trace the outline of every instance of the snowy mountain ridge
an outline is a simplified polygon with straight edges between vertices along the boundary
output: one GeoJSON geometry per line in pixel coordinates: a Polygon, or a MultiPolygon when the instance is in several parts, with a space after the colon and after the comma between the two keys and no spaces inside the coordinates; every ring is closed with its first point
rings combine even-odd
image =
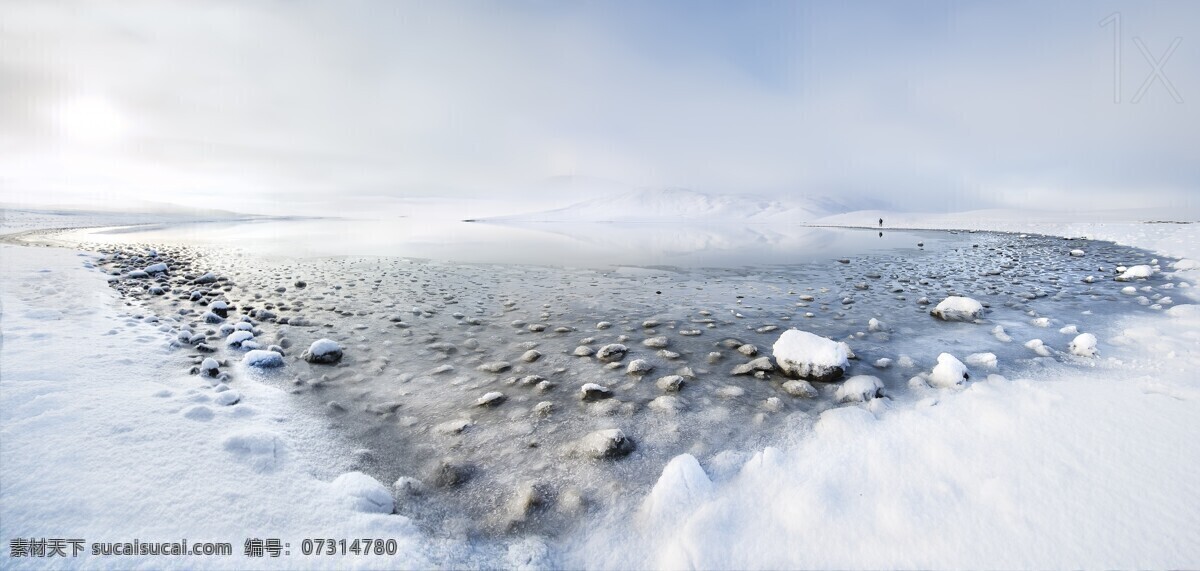
{"type": "Polygon", "coordinates": [[[804,198],[784,201],[752,195],[710,194],[682,188],[641,189],[588,199],[560,208],[483,219],[489,222],[664,222],[685,220],[690,221],[768,222],[804,222],[849,209],[826,197],[804,198]]]}

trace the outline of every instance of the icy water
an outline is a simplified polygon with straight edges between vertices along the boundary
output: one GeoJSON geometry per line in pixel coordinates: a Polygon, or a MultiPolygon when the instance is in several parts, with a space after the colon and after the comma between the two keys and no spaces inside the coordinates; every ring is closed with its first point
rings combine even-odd
{"type": "MultiPolygon", "coordinates": [[[[1156,263],[1148,253],[1107,243],[1002,234],[805,229],[686,230],[642,227],[622,235],[619,226],[570,234],[459,223],[443,243],[387,241],[365,231],[338,242],[306,222],[285,231],[282,223],[169,228],[143,232],[73,234],[112,254],[103,266],[126,296],[217,348],[234,385],[247,374],[290,391],[361,448],[354,452],[358,468],[395,487],[399,510],[438,534],[559,533],[590,513],[645,495],[670,457],[691,452],[717,480],[740,466],[750,451],[802,436],[820,411],[837,406],[863,406],[835,399],[839,383],[815,383],[815,397],[792,396],[781,388],[787,378],[774,371],[734,375],[734,368],[769,354],[781,331],[794,327],[848,343],[855,355],[845,377],[867,373],[882,380],[887,398],[869,406],[907,406],[939,392],[910,380],[931,369],[942,351],[967,361],[974,379],[994,373],[1012,375],[1051,363],[1089,364],[1064,352],[1075,331],[1100,333],[1115,317],[1170,305],[1170,298],[1140,288],[1170,291],[1162,277],[1130,283],[1114,281],[1116,267],[1156,263]],[[262,372],[237,365],[244,350],[225,347],[226,326],[248,320],[259,344],[281,344],[287,366],[262,372]],[[947,295],[970,295],[990,308],[979,323],[942,322],[928,311],[947,295]],[[630,454],[614,458],[591,458],[578,445],[589,432],[618,428],[634,443],[630,454]],[[308,364],[298,355],[318,338],[335,339],[346,351],[337,365],[308,364]],[[156,278],[129,278],[126,272],[163,260],[172,270],[156,278]],[[216,299],[233,306],[222,323],[206,324],[200,317],[216,299]],[[611,364],[595,357],[594,352],[614,342],[628,347],[628,354],[611,364]],[[609,388],[611,398],[584,401],[580,388],[590,382],[609,388]],[[206,271],[224,279],[206,286],[192,283],[206,271]],[[1044,357],[1024,344],[1040,338],[1048,349],[1044,357]],[[652,369],[632,374],[626,368],[641,359],[652,369]],[[481,407],[479,399],[496,392],[504,399],[481,407]],[[994,353],[997,366],[967,356],[994,353]],[[678,390],[658,381],[677,374],[678,390]],[[168,289],[164,295],[150,295],[151,284],[168,289]]],[[[193,343],[177,342],[181,356],[200,361],[193,343]]]]}

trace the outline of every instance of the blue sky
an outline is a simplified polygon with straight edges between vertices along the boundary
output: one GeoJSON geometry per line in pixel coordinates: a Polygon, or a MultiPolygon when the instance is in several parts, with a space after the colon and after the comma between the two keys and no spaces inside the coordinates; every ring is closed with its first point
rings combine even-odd
{"type": "Polygon", "coordinates": [[[537,180],[564,175],[595,177],[642,187],[686,187],[708,192],[789,196],[826,195],[887,201],[902,209],[939,210],[985,207],[1158,209],[1195,213],[1200,175],[1200,4],[1109,2],[504,2],[46,2],[7,0],[0,3],[0,185],[6,202],[77,202],[147,200],[273,213],[313,211],[347,196],[536,198],[537,180]],[[1157,78],[1137,103],[1132,98],[1154,68],[1136,47],[1135,37],[1158,59],[1178,37],[1181,42],[1160,70],[1183,100],[1180,104],[1157,78]],[[1114,12],[1121,20],[1121,103],[1114,102],[1113,24],[1099,23],[1114,12]]]}

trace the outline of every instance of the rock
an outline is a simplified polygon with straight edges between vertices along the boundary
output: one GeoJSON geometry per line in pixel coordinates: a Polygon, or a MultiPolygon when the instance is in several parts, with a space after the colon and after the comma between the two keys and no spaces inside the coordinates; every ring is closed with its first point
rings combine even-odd
{"type": "Polygon", "coordinates": [[[213,283],[217,281],[217,277],[210,272],[204,274],[192,281],[195,284],[209,284],[213,283]]]}
{"type": "Polygon", "coordinates": [[[211,311],[203,313],[203,318],[206,323],[213,324],[217,324],[222,322],[225,319],[211,311]]]}
{"type": "Polygon", "coordinates": [[[435,431],[443,434],[460,434],[474,423],[469,419],[455,419],[438,424],[434,428],[435,431]]]}
{"type": "Polygon", "coordinates": [[[591,402],[609,398],[612,396],[612,391],[606,387],[595,383],[586,383],[581,388],[581,400],[591,402]]]}
{"type": "Polygon", "coordinates": [[[609,328],[613,325],[609,322],[605,321],[601,321],[596,324],[596,329],[600,330],[604,330],[609,328]]]}
{"type": "Polygon", "coordinates": [[[146,267],[142,270],[147,274],[153,274],[160,273],[168,271],[168,267],[166,263],[159,262],[146,267]]]}
{"type": "Polygon", "coordinates": [[[574,356],[584,357],[588,357],[594,355],[595,351],[589,347],[582,345],[577,347],[573,352],[574,356]]]}
{"type": "Polygon", "coordinates": [[[669,344],[668,338],[664,336],[658,336],[645,339],[642,343],[644,346],[654,348],[666,348],[669,344]]]}
{"type": "Polygon", "coordinates": [[[1083,250],[1077,249],[1075,249],[1070,251],[1070,255],[1073,257],[1082,257],[1086,254],[1083,250]]]}
{"type": "Polygon", "coordinates": [[[315,364],[332,364],[338,362],[343,356],[343,349],[338,343],[329,339],[323,338],[312,343],[309,348],[302,353],[301,358],[307,362],[315,364]]]}
{"type": "Polygon", "coordinates": [[[219,368],[219,364],[217,360],[207,356],[202,362],[199,368],[199,372],[203,375],[211,377],[216,377],[219,368]]]}
{"type": "Polygon", "coordinates": [[[636,359],[627,364],[626,373],[632,375],[645,375],[652,371],[654,367],[650,363],[643,359],[636,359]]]}
{"type": "Polygon", "coordinates": [[[510,369],[512,364],[504,361],[497,361],[495,362],[490,362],[482,364],[476,367],[476,369],[484,372],[497,373],[501,373],[510,369]]]}
{"type": "Polygon", "coordinates": [[[848,367],[849,350],[847,345],[808,332],[791,329],[782,334],[773,346],[774,357],[779,368],[784,374],[796,378],[826,382],[835,380],[843,375],[848,367]]]}
{"type": "Polygon", "coordinates": [[[254,336],[252,332],[243,330],[238,330],[231,333],[226,337],[225,342],[226,345],[233,348],[238,348],[242,347],[244,343],[252,339],[254,336]]]}
{"type": "Polygon", "coordinates": [[[944,388],[952,388],[964,385],[969,376],[969,372],[966,366],[955,357],[947,353],[941,353],[938,357],[938,363],[934,368],[928,379],[930,385],[935,387],[944,388]]]}
{"type": "Polygon", "coordinates": [[[534,349],[530,349],[521,356],[521,360],[525,362],[532,362],[536,361],[542,357],[542,353],[534,349]]]}
{"type": "Polygon", "coordinates": [[[269,368],[282,367],[285,363],[282,356],[278,353],[274,351],[256,349],[250,351],[242,358],[243,365],[260,368],[269,368]]]}
{"type": "Polygon", "coordinates": [[[471,475],[471,471],[468,466],[455,463],[448,461],[441,461],[434,470],[431,479],[434,485],[441,488],[454,488],[460,486],[468,481],[471,475]]]}
{"type": "Polygon", "coordinates": [[[657,387],[665,392],[678,392],[684,384],[684,378],[679,375],[669,375],[658,379],[656,382],[657,387]]]}
{"type": "Polygon", "coordinates": [[[619,361],[624,358],[629,348],[622,344],[616,343],[602,346],[595,354],[596,358],[602,361],[609,362],[619,361]]]}
{"type": "Polygon", "coordinates": [[[970,322],[980,318],[983,313],[984,309],[981,303],[971,298],[959,296],[949,296],[937,305],[930,313],[934,317],[947,321],[959,321],[970,322]]]}
{"type": "Polygon", "coordinates": [[[883,384],[877,377],[866,375],[857,375],[846,380],[837,390],[835,397],[840,402],[864,402],[883,396],[883,384]]]}
{"type": "Polygon", "coordinates": [[[591,458],[598,459],[616,459],[627,455],[635,449],[634,442],[619,429],[608,429],[590,433],[579,441],[576,449],[581,453],[591,458]]]}
{"type": "Polygon", "coordinates": [[[499,392],[489,392],[484,395],[475,401],[475,406],[480,407],[493,407],[497,406],[505,401],[507,397],[503,394],[499,392]]]}
{"type": "Polygon", "coordinates": [[[752,357],[758,354],[758,349],[755,345],[749,344],[744,344],[736,348],[738,352],[748,357],[752,357]]]}
{"type": "Polygon", "coordinates": [[[1090,333],[1082,333],[1077,336],[1069,343],[1068,348],[1071,354],[1083,357],[1095,357],[1097,354],[1097,340],[1096,336],[1090,333]]]}
{"type": "Polygon", "coordinates": [[[818,391],[808,381],[800,380],[789,380],[782,384],[782,389],[788,394],[794,397],[805,398],[814,398],[818,396],[818,391]]]}
{"type": "Polygon", "coordinates": [[[537,416],[545,416],[549,415],[553,408],[553,403],[549,401],[542,401],[533,406],[532,413],[537,416]]]}

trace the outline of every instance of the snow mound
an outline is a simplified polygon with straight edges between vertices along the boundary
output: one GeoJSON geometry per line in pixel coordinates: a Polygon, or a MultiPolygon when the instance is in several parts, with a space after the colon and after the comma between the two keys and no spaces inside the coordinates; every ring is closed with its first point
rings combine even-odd
{"type": "Polygon", "coordinates": [[[995,353],[987,352],[985,353],[976,353],[968,355],[965,361],[970,365],[993,369],[997,367],[998,359],[995,353]]]}
{"type": "Polygon", "coordinates": [[[244,365],[253,367],[268,368],[280,367],[284,366],[284,361],[281,355],[275,351],[261,350],[251,350],[244,356],[242,361],[244,365]]]}
{"type": "Polygon", "coordinates": [[[1083,357],[1094,357],[1097,353],[1097,340],[1096,336],[1090,333],[1082,333],[1077,336],[1070,342],[1068,347],[1070,352],[1075,355],[1083,357]]]}
{"type": "Polygon", "coordinates": [[[713,484],[695,457],[690,454],[682,454],[672,459],[664,468],[662,474],[642,504],[643,515],[656,520],[674,519],[690,511],[707,500],[713,492],[713,484]]]}
{"type": "Polygon", "coordinates": [[[1128,268],[1120,275],[1115,279],[1118,281],[1132,281],[1138,279],[1145,279],[1150,277],[1156,272],[1150,265],[1137,265],[1128,268]]]}
{"type": "Polygon", "coordinates": [[[1182,259],[1173,263],[1172,266],[1176,271],[1187,271],[1200,269],[1200,261],[1189,259],[1182,259]]]}
{"type": "Polygon", "coordinates": [[[385,486],[375,479],[361,472],[356,471],[340,475],[330,484],[335,494],[346,504],[353,509],[360,512],[390,514],[394,511],[394,500],[391,494],[385,486]]]}
{"type": "Polygon", "coordinates": [[[933,316],[946,321],[973,321],[981,317],[984,309],[980,302],[972,298],[960,296],[949,296],[939,303],[930,313],[933,316]]]}
{"type": "Polygon", "coordinates": [[[883,396],[883,385],[881,380],[877,377],[866,375],[858,375],[846,380],[838,389],[836,393],[836,397],[839,402],[863,402],[883,396]]]}
{"type": "Polygon", "coordinates": [[[969,376],[968,368],[960,361],[952,355],[948,353],[941,353],[938,357],[938,363],[932,371],[929,377],[929,381],[932,386],[942,388],[952,388],[964,385],[969,376]]]}
{"type": "Polygon", "coordinates": [[[782,333],[771,349],[780,369],[786,374],[793,377],[826,382],[834,380],[842,376],[848,367],[848,345],[798,329],[790,329],[782,333]]]}

